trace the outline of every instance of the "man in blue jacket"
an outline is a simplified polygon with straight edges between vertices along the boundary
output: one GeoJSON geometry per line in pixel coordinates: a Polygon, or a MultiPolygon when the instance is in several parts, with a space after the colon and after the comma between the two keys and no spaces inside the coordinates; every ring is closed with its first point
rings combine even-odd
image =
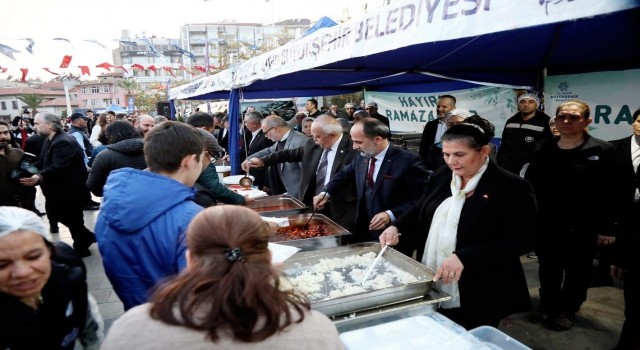
{"type": "Polygon", "coordinates": [[[122,168],[111,173],[104,188],[104,197],[95,230],[106,274],[126,310],[146,302],[149,291],[159,280],[175,274],[185,267],[185,235],[187,227],[193,217],[203,209],[192,201],[195,193],[193,186],[203,169],[204,149],[204,139],[194,127],[176,122],[169,121],[160,124],[146,134],[144,152],[148,169],[144,171],[130,168],[122,168]]]}

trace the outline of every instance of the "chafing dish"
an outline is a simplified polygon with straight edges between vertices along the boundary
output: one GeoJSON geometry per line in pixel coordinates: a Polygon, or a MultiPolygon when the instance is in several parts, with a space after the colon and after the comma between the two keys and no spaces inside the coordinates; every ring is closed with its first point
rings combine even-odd
{"type": "Polygon", "coordinates": [[[289,195],[277,195],[273,196],[269,196],[258,198],[255,201],[247,202],[245,206],[257,212],[263,216],[285,216],[304,213],[308,208],[306,205],[297,199],[289,195]]]}
{"type": "MultiPolygon", "coordinates": [[[[293,236],[275,234],[269,241],[276,243],[298,247],[303,251],[310,251],[341,246],[341,236],[352,234],[345,229],[322,214],[316,214],[309,223],[310,226],[319,225],[323,225],[328,234],[324,236],[300,239],[293,236]]],[[[286,217],[289,222],[289,226],[302,226],[310,219],[311,213],[292,215],[286,217]]]]}
{"type": "MultiPolygon", "coordinates": [[[[333,298],[329,296],[321,300],[311,300],[312,308],[330,316],[346,314],[358,311],[382,307],[410,300],[423,298],[432,288],[433,284],[432,279],[436,272],[429,268],[393,249],[388,249],[383,256],[384,261],[388,262],[394,268],[410,274],[416,281],[399,285],[395,284],[391,286],[378,289],[367,287],[367,291],[349,295],[340,296],[333,298]]],[[[311,269],[316,265],[320,264],[322,259],[343,258],[357,256],[371,252],[377,254],[380,250],[380,245],[376,243],[360,243],[315,251],[298,253],[284,262],[284,272],[289,278],[297,276],[311,269]]],[[[321,286],[321,292],[330,295],[332,287],[328,276],[321,286]]],[[[360,283],[359,279],[353,282],[360,283]]]]}

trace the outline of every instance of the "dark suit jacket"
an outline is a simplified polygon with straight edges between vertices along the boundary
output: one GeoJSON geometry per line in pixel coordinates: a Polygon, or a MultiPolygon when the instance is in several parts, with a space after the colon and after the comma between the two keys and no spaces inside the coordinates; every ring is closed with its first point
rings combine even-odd
{"type": "MultiPolygon", "coordinates": [[[[499,167],[491,161],[472,195],[466,199],[460,215],[455,252],[464,266],[459,285],[462,307],[492,317],[503,317],[512,313],[530,310],[530,299],[524,274],[519,257],[530,249],[534,235],[537,218],[537,208],[533,189],[525,180],[499,167]],[[508,297],[504,298],[498,303],[486,303],[496,291],[508,297]]],[[[428,186],[418,204],[399,218],[396,225],[402,234],[401,240],[409,240],[418,250],[418,260],[421,261],[427,237],[435,211],[446,198],[451,197],[450,183],[452,178],[452,173],[449,167],[442,167],[432,175],[428,186]]]]}
{"type": "Polygon", "coordinates": [[[218,144],[226,150],[228,151],[228,142],[229,134],[228,129],[224,137],[222,136],[224,132],[223,129],[219,129],[217,134],[216,137],[218,144]]]}
{"type": "Polygon", "coordinates": [[[623,185],[625,192],[625,197],[622,201],[627,204],[623,207],[623,219],[621,220],[623,229],[615,244],[616,252],[614,256],[614,263],[618,266],[630,269],[637,270],[640,266],[640,259],[638,256],[637,251],[640,246],[640,230],[637,221],[640,210],[640,203],[633,203],[636,189],[640,187],[640,172],[636,174],[631,157],[631,143],[634,136],[630,136],[619,140],[611,141],[614,149],[618,156],[620,174],[616,177],[623,185]]]}
{"type": "Polygon", "coordinates": [[[86,183],[88,175],[84,160],[84,154],[81,146],[77,143],[76,139],[62,131],[56,133],[51,140],[45,140],[40,158],[36,164],[42,178],[40,185],[44,195],[48,201],[63,200],[82,200],[84,193],[86,193],[86,183]]]}
{"type": "MultiPolygon", "coordinates": [[[[421,139],[419,153],[425,163],[425,167],[429,164],[429,160],[433,153],[432,149],[434,146],[434,142],[437,131],[439,119],[434,120],[430,121],[425,125],[421,139]]],[[[429,170],[436,170],[434,169],[428,169],[429,170]]]]}
{"type": "MultiPolygon", "coordinates": [[[[239,164],[245,160],[247,155],[250,155],[269,147],[274,144],[274,142],[265,137],[264,133],[260,129],[252,143],[251,141],[252,137],[252,133],[245,128],[244,135],[248,149],[248,154],[245,150],[245,142],[241,146],[241,158],[239,164]]],[[[265,185],[266,173],[266,168],[254,168],[250,170],[250,174],[255,177],[254,185],[261,189],[265,185]]]]}
{"type": "MultiPolygon", "coordinates": [[[[311,138],[304,146],[294,149],[286,149],[261,158],[265,165],[270,165],[285,162],[301,162],[300,193],[301,199],[308,207],[313,205],[312,199],[315,194],[316,172],[323,150],[311,138]]],[[[353,180],[349,183],[345,184],[339,196],[333,198],[323,213],[327,214],[330,218],[343,227],[351,231],[355,221],[355,183],[353,180]]],[[[342,169],[352,162],[356,152],[353,150],[351,137],[344,133],[339,143],[337,151],[330,173],[330,178],[332,178],[342,169]]]]}
{"type": "MultiPolygon", "coordinates": [[[[427,173],[421,159],[413,153],[402,149],[394,145],[390,144],[376,178],[371,202],[366,204],[370,211],[376,214],[390,209],[396,219],[409,209],[415,205],[427,184],[427,173]]],[[[369,160],[358,153],[350,164],[333,177],[327,186],[327,191],[332,197],[331,201],[341,196],[344,186],[355,180],[357,200],[356,219],[356,236],[353,241],[365,241],[376,240],[381,231],[368,232],[368,224],[372,217],[362,217],[361,211],[364,204],[364,197],[369,160]]]]}

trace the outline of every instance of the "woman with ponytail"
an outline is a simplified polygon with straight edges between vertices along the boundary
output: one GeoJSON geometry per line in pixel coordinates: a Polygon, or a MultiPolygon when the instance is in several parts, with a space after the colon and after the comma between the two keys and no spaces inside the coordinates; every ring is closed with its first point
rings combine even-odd
{"type": "Polygon", "coordinates": [[[114,323],[102,349],[224,349],[228,348],[241,349],[342,349],[336,329],[326,316],[311,310],[308,301],[303,297],[281,287],[279,271],[272,265],[268,242],[271,232],[260,216],[250,209],[238,206],[219,206],[206,209],[194,218],[187,231],[187,267],[181,274],[159,286],[152,295],[149,303],[133,308],[114,323]]]}

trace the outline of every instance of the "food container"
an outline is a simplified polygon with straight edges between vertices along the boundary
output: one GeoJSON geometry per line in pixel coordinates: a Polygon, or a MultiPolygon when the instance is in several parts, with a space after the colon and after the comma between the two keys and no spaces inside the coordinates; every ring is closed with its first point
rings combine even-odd
{"type": "Polygon", "coordinates": [[[480,326],[469,331],[473,336],[482,341],[487,348],[493,350],[526,350],[530,348],[504,333],[494,327],[488,326],[480,326]]]}
{"type": "Polygon", "coordinates": [[[380,324],[356,330],[341,333],[340,338],[347,350],[408,349],[437,349],[460,350],[493,350],[474,337],[462,327],[440,314],[435,312],[430,314],[410,317],[380,324]]]}
{"type": "Polygon", "coordinates": [[[289,195],[276,195],[274,196],[270,196],[259,198],[254,201],[245,203],[245,206],[257,212],[263,216],[286,216],[300,214],[306,211],[308,207],[303,203],[297,199],[289,195]]]}
{"type": "MultiPolygon", "coordinates": [[[[322,225],[325,229],[327,234],[319,237],[303,238],[299,238],[295,236],[287,234],[275,234],[269,241],[297,247],[304,251],[312,251],[340,246],[342,237],[351,233],[322,214],[315,214],[308,225],[312,228],[318,225],[322,225]]],[[[289,222],[289,227],[293,228],[303,226],[309,219],[312,213],[290,215],[286,217],[289,222]]]]}
{"type": "MultiPolygon", "coordinates": [[[[415,299],[423,298],[431,289],[433,284],[432,279],[435,272],[429,268],[393,249],[387,249],[382,260],[387,262],[394,268],[410,275],[416,279],[412,282],[398,285],[394,280],[394,285],[378,289],[368,287],[366,291],[348,295],[327,298],[320,300],[310,300],[312,308],[330,316],[341,315],[393,304],[415,299]]],[[[380,245],[376,243],[360,243],[315,251],[298,253],[286,261],[284,265],[284,272],[290,279],[294,278],[307,271],[311,271],[317,265],[322,264],[321,259],[348,258],[372,252],[376,255],[380,250],[380,245]]],[[[331,296],[333,288],[331,278],[327,277],[322,281],[318,281],[321,285],[321,293],[331,296]]],[[[360,283],[358,281],[351,281],[345,276],[344,281],[360,283]]],[[[343,273],[347,274],[350,272],[343,269],[343,273]]],[[[371,277],[376,279],[376,273],[371,277]]]]}
{"type": "Polygon", "coordinates": [[[229,166],[216,165],[216,172],[217,172],[220,179],[224,179],[225,177],[229,177],[231,174],[231,167],[229,166]]]}

